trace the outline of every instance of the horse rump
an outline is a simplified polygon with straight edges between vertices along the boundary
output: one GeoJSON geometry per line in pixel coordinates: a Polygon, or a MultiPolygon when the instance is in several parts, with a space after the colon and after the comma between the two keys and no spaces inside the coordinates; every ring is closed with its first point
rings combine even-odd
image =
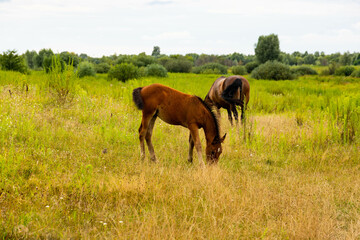
{"type": "Polygon", "coordinates": [[[143,100],[141,96],[141,93],[142,87],[140,87],[135,89],[134,89],[132,94],[133,98],[133,101],[139,110],[142,110],[144,108],[144,104],[143,100]]]}
{"type": "Polygon", "coordinates": [[[242,82],[240,78],[236,78],[233,83],[230,85],[222,92],[221,97],[226,101],[230,103],[230,104],[243,105],[243,101],[240,99],[234,99],[234,95],[235,95],[238,89],[240,89],[240,95],[242,91],[242,82]]]}

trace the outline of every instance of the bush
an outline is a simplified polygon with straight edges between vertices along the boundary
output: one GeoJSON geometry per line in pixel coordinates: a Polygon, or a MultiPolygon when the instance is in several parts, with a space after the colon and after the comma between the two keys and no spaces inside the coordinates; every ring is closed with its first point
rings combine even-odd
{"type": "Polygon", "coordinates": [[[353,71],[351,75],[353,77],[355,77],[360,78],[360,69],[356,69],[358,70],[353,71]]]}
{"type": "Polygon", "coordinates": [[[356,69],[352,66],[345,66],[341,67],[340,66],[337,70],[336,68],[334,75],[339,76],[350,76],[355,70],[356,69]]]}
{"type": "Polygon", "coordinates": [[[250,73],[256,68],[259,66],[259,63],[255,61],[253,61],[248,63],[245,65],[245,67],[247,72],[250,73]]]}
{"type": "Polygon", "coordinates": [[[131,63],[122,63],[116,65],[109,70],[108,76],[110,79],[114,79],[114,78],[120,81],[124,82],[127,80],[137,78],[139,75],[139,68],[135,66],[131,63]]]}
{"type": "Polygon", "coordinates": [[[175,58],[163,57],[159,59],[160,64],[161,64],[170,72],[183,73],[187,73],[191,72],[192,66],[192,62],[191,62],[184,57],[182,58],[175,58]]]}
{"type": "Polygon", "coordinates": [[[247,74],[246,68],[243,66],[241,66],[237,65],[239,66],[234,66],[231,68],[232,72],[232,74],[237,75],[243,75],[247,74]]]}
{"type": "Polygon", "coordinates": [[[289,66],[284,64],[277,61],[269,61],[264,64],[262,64],[258,67],[252,71],[251,76],[256,79],[260,79],[279,80],[294,79],[294,78],[293,74],[292,74],[289,66]]]}
{"type": "Polygon", "coordinates": [[[217,63],[208,63],[201,66],[193,68],[193,73],[199,74],[207,74],[211,73],[220,74],[227,74],[227,67],[221,64],[217,63]]]}
{"type": "Polygon", "coordinates": [[[51,59],[51,65],[48,70],[49,75],[46,79],[46,83],[49,89],[49,92],[52,93],[55,98],[59,103],[63,104],[68,101],[72,100],[75,93],[77,76],[72,65],[64,65],[62,61],[59,56],[53,55],[51,59]]]}
{"type": "Polygon", "coordinates": [[[145,71],[147,76],[163,77],[167,77],[167,71],[165,67],[159,64],[151,64],[147,66],[145,71]]]}
{"type": "Polygon", "coordinates": [[[27,68],[24,60],[23,57],[18,55],[15,50],[8,50],[7,52],[3,52],[3,55],[0,55],[0,64],[2,69],[5,70],[15,71],[23,73],[25,73],[27,72],[27,68]]]}
{"type": "Polygon", "coordinates": [[[312,69],[311,67],[305,66],[301,66],[293,68],[292,67],[291,71],[294,75],[298,76],[311,75],[317,75],[317,74],[316,70],[312,69]]]}
{"type": "Polygon", "coordinates": [[[94,65],[88,62],[82,62],[79,64],[78,71],[78,76],[81,78],[87,76],[94,76],[96,75],[94,65]]]}
{"type": "Polygon", "coordinates": [[[94,67],[97,74],[98,73],[108,73],[111,67],[108,63],[103,62],[103,63],[96,64],[94,67]]]}

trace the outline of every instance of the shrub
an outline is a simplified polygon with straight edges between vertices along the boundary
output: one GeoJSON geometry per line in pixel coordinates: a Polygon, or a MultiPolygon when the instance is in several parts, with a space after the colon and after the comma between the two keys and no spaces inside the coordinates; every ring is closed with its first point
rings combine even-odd
{"type": "Polygon", "coordinates": [[[165,67],[159,64],[151,64],[147,66],[145,72],[146,70],[146,75],[148,76],[163,77],[167,77],[167,71],[165,67]]]}
{"type": "Polygon", "coordinates": [[[191,61],[187,60],[185,57],[179,58],[175,58],[163,57],[159,59],[160,64],[161,64],[168,70],[166,71],[172,72],[183,73],[187,73],[191,72],[192,66],[193,65],[191,61]]]}
{"type": "Polygon", "coordinates": [[[355,77],[360,78],[360,69],[356,69],[358,70],[353,71],[351,75],[353,77],[355,77]]]}
{"type": "Polygon", "coordinates": [[[256,79],[262,79],[279,80],[292,79],[294,78],[293,74],[292,74],[289,66],[284,64],[277,61],[269,61],[264,64],[262,64],[258,67],[252,71],[251,76],[256,79]]]}
{"type": "Polygon", "coordinates": [[[350,76],[355,70],[356,69],[352,66],[345,66],[341,67],[340,66],[337,70],[336,68],[334,75],[339,76],[350,76]]]}
{"type": "Polygon", "coordinates": [[[49,76],[46,83],[49,89],[49,92],[53,94],[58,102],[63,104],[67,101],[71,101],[75,93],[75,85],[77,78],[76,74],[72,65],[63,65],[63,61],[59,57],[54,55],[51,59],[51,65],[48,71],[49,76]]]}
{"type": "Polygon", "coordinates": [[[222,74],[227,74],[227,67],[221,64],[217,63],[208,63],[201,66],[193,68],[193,72],[197,74],[205,74],[209,73],[222,74]]]}
{"type": "Polygon", "coordinates": [[[253,61],[248,63],[245,65],[245,67],[247,72],[250,73],[256,68],[259,66],[259,63],[255,61],[253,61]]]}
{"type": "Polygon", "coordinates": [[[243,66],[239,66],[240,65],[236,66],[233,66],[231,69],[233,74],[236,75],[243,75],[247,74],[246,68],[243,66]]]}
{"type": "Polygon", "coordinates": [[[94,76],[96,75],[94,65],[88,62],[82,62],[79,64],[78,71],[78,75],[81,79],[81,77],[90,76],[94,76]]]}
{"type": "Polygon", "coordinates": [[[94,67],[97,74],[98,73],[108,73],[111,67],[108,63],[103,62],[103,63],[96,64],[94,67]]]}
{"type": "Polygon", "coordinates": [[[317,74],[316,70],[312,69],[311,67],[305,66],[301,66],[293,68],[292,67],[291,71],[294,75],[298,76],[311,75],[317,75],[317,74]]]}
{"type": "Polygon", "coordinates": [[[17,71],[18,72],[25,73],[27,72],[27,68],[24,60],[23,57],[18,55],[15,50],[8,50],[7,52],[3,52],[3,55],[0,55],[0,64],[3,70],[17,71]]]}
{"type": "Polygon", "coordinates": [[[124,82],[127,80],[137,78],[139,75],[139,68],[135,66],[131,63],[122,63],[116,65],[109,70],[108,76],[110,79],[114,79],[114,78],[120,81],[124,82]]]}

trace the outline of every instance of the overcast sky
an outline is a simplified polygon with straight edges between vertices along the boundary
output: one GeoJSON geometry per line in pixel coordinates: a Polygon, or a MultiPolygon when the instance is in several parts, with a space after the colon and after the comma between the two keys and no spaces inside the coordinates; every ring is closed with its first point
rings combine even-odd
{"type": "Polygon", "coordinates": [[[16,49],[20,54],[28,50],[34,50],[38,51],[43,48],[51,48],[56,54],[65,51],[74,52],[78,54],[85,53],[93,57],[98,57],[116,54],[137,54],[144,52],[151,54],[154,46],[159,46],[162,54],[184,54],[188,53],[225,54],[236,52],[247,54],[254,54],[254,47],[260,35],[278,34],[281,51],[289,53],[296,51],[312,53],[316,51],[323,51],[327,54],[338,52],[360,52],[360,0],[249,0],[245,1],[241,0],[0,0],[0,53],[9,49],[16,49]]]}

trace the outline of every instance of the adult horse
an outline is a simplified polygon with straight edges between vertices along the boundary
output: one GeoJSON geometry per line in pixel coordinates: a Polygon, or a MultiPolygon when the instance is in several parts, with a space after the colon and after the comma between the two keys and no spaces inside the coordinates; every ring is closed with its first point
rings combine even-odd
{"type": "Polygon", "coordinates": [[[139,130],[139,134],[141,154],[141,159],[145,159],[145,148],[144,139],[146,140],[151,160],[156,161],[154,150],[151,139],[153,129],[156,118],[158,117],[168,124],[184,126],[190,130],[189,145],[190,143],[188,161],[192,163],[193,157],[193,149],[195,145],[200,165],[204,167],[204,162],[202,156],[202,149],[198,129],[203,127],[206,140],[206,157],[208,163],[216,163],[222,151],[221,143],[224,141],[226,134],[221,138],[219,134],[219,126],[218,121],[215,115],[203,100],[199,97],[186,94],[166,86],[159,84],[153,84],[148,86],[137,88],[133,90],[133,100],[138,109],[142,110],[142,120],[139,130]]]}
{"type": "Polygon", "coordinates": [[[228,118],[231,124],[233,124],[232,116],[232,112],[237,123],[238,119],[238,113],[236,109],[236,105],[239,105],[241,108],[241,119],[244,120],[245,116],[245,110],[249,101],[250,95],[250,86],[248,80],[241,76],[236,75],[232,76],[226,77],[223,76],[216,79],[205,98],[206,103],[211,106],[216,106],[219,116],[220,114],[219,108],[225,108],[228,113],[228,118]]]}

